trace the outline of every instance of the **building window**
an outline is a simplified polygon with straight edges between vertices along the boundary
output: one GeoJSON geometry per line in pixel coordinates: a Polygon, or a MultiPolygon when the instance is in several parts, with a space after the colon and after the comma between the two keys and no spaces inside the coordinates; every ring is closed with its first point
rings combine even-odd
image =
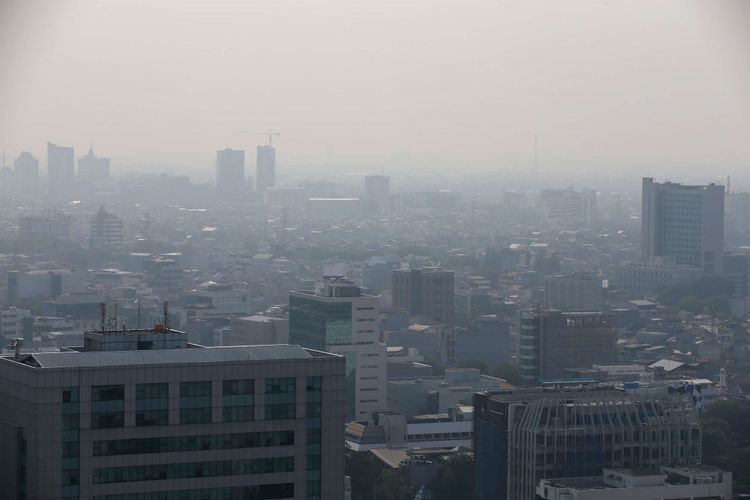
{"type": "Polygon", "coordinates": [[[244,421],[250,421],[254,420],[254,380],[250,379],[244,380],[227,380],[223,381],[223,422],[244,421]]]}
{"type": "Polygon", "coordinates": [[[148,384],[136,384],[136,426],[168,425],[169,421],[169,383],[152,383],[148,384]]]}
{"type": "Polygon", "coordinates": [[[197,478],[242,475],[294,472],[294,456],[254,459],[213,461],[180,463],[174,463],[101,468],[94,468],[92,476],[93,484],[100,484],[197,478]]]}
{"type": "Polygon", "coordinates": [[[265,384],[265,420],[272,420],[296,418],[296,380],[293,376],[292,377],[276,378],[266,379],[265,384]]]}
{"type": "Polygon", "coordinates": [[[108,428],[124,427],[124,385],[91,386],[91,429],[108,428]]]}
{"type": "Polygon", "coordinates": [[[210,423],[212,410],[212,383],[209,381],[199,381],[195,382],[180,382],[180,424],[210,423]]]}
{"type": "Polygon", "coordinates": [[[288,446],[294,445],[295,439],[293,430],[203,435],[193,435],[107,440],[93,441],[92,452],[93,457],[162,453],[187,452],[217,450],[288,446]]]}

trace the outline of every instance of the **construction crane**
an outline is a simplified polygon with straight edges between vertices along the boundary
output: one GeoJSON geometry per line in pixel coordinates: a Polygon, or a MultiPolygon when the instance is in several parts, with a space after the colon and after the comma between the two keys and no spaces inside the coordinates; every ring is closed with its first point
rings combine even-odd
{"type": "Polygon", "coordinates": [[[270,129],[265,132],[245,131],[236,131],[236,133],[256,135],[267,135],[268,137],[268,145],[271,146],[272,144],[272,140],[274,136],[280,136],[280,133],[277,132],[270,129]]]}

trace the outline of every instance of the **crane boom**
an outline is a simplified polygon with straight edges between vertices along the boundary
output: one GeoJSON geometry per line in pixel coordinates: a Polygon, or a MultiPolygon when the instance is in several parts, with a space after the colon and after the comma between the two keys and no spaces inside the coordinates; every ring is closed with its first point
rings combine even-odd
{"type": "Polygon", "coordinates": [[[267,135],[268,137],[268,145],[272,145],[272,142],[273,136],[280,136],[279,132],[268,129],[268,130],[264,132],[248,131],[236,131],[236,133],[256,135],[267,135]]]}

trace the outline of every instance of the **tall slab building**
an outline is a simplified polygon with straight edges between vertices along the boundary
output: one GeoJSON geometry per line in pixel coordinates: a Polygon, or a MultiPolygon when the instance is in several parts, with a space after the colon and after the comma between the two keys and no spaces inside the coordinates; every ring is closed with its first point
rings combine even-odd
{"type": "Polygon", "coordinates": [[[379,339],[379,314],[378,297],[361,293],[361,289],[352,282],[340,277],[329,277],[324,280],[316,291],[292,291],[289,298],[289,343],[339,354],[346,359],[346,373],[345,392],[347,421],[358,420],[369,420],[376,411],[385,410],[387,405],[386,384],[386,346],[379,339]]]}
{"type": "Polygon", "coordinates": [[[61,193],[72,186],[75,172],[74,148],[58,146],[52,143],[48,142],[47,149],[47,163],[48,167],[47,172],[50,193],[61,193]]]}
{"type": "Polygon", "coordinates": [[[716,184],[702,185],[685,185],[671,182],[659,183],[648,177],[642,179],[642,256],[646,261],[656,257],[669,257],[675,259],[676,263],[701,268],[705,274],[719,274],[723,273],[724,247],[724,204],[725,198],[724,187],[716,184]]]}
{"type": "Polygon", "coordinates": [[[275,187],[276,183],[275,179],[276,163],[276,151],[274,147],[270,145],[260,145],[257,147],[256,164],[256,189],[259,196],[263,200],[265,200],[265,193],[267,189],[275,187]]]}
{"type": "Polygon", "coordinates": [[[217,189],[223,193],[240,192],[245,184],[245,152],[241,150],[226,149],[217,151],[216,182],[217,189]]]}

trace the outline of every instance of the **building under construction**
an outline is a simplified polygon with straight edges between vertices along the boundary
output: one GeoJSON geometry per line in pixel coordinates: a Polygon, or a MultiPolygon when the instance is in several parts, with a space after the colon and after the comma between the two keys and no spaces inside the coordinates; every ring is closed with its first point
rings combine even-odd
{"type": "Polygon", "coordinates": [[[643,468],[657,472],[662,465],[700,464],[701,458],[701,429],[697,412],[689,399],[681,397],[658,397],[630,395],[612,388],[599,387],[568,389],[528,389],[476,394],[474,398],[474,433],[476,500],[534,500],[536,486],[542,478],[600,475],[604,467],[643,468]]]}

